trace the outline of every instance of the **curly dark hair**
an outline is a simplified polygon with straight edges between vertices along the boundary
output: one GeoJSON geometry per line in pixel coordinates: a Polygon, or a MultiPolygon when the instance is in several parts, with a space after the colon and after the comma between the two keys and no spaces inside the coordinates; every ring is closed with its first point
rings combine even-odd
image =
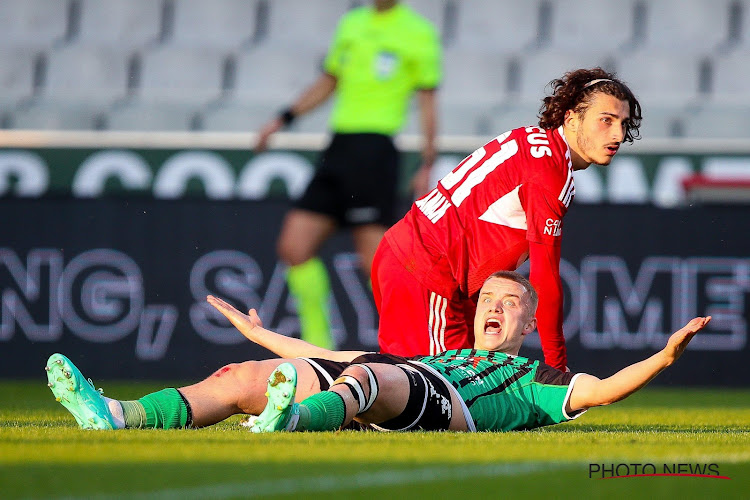
{"type": "Polygon", "coordinates": [[[642,119],[641,112],[641,106],[633,93],[626,84],[619,80],[614,73],[610,73],[599,67],[589,69],[579,69],[566,73],[562,78],[551,81],[547,86],[552,88],[552,93],[544,98],[540,111],[539,126],[544,129],[555,129],[563,124],[566,111],[571,110],[582,114],[590,107],[594,94],[601,92],[629,103],[630,118],[626,121],[626,131],[623,141],[631,143],[635,140],[640,138],[639,131],[642,119]],[[587,86],[590,82],[601,79],[610,80],[595,83],[587,86]]]}

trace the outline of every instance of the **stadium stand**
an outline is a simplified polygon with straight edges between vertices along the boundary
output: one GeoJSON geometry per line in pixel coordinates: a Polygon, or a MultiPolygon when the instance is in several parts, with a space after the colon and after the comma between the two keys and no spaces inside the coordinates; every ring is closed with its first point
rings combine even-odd
{"type": "MultiPolygon", "coordinates": [[[[340,16],[352,6],[367,4],[368,0],[32,0],[2,0],[0,8],[0,126],[13,128],[252,131],[287,103],[286,99],[313,80],[340,16]]],[[[569,68],[598,64],[614,70],[635,89],[644,106],[643,137],[742,137],[750,103],[750,85],[746,76],[750,55],[750,0],[528,0],[405,0],[435,23],[442,35],[445,49],[445,79],[440,94],[441,134],[488,134],[516,123],[534,121],[543,85],[569,68]]],[[[294,130],[320,132],[326,130],[326,110],[321,110],[295,124],[294,130]]],[[[418,131],[418,117],[411,116],[405,132],[418,131]]]]}
{"type": "Polygon", "coordinates": [[[127,54],[115,47],[93,46],[67,46],[52,50],[48,54],[44,82],[32,99],[21,105],[15,113],[12,123],[16,128],[62,129],[88,129],[97,128],[97,123],[112,103],[126,95],[127,87],[127,54]]]}
{"type": "Polygon", "coordinates": [[[272,45],[296,49],[303,47],[314,48],[324,52],[327,47],[334,32],[339,19],[352,5],[351,0],[330,0],[320,1],[298,0],[275,0],[266,3],[267,9],[266,27],[259,41],[265,45],[272,45]]]}
{"type": "Polygon", "coordinates": [[[633,0],[555,0],[551,16],[549,46],[560,52],[564,51],[570,53],[587,52],[611,57],[617,51],[632,46],[635,42],[636,32],[637,2],[633,0]]]}
{"type": "Polygon", "coordinates": [[[168,39],[169,44],[188,46],[219,48],[229,51],[251,43],[255,37],[258,9],[258,0],[180,0],[174,3],[173,16],[169,16],[171,20],[171,35],[168,39]]]}
{"type": "Polygon", "coordinates": [[[148,0],[80,0],[80,9],[76,11],[77,19],[73,24],[79,26],[71,35],[73,44],[100,46],[116,48],[128,53],[141,49],[158,42],[162,36],[163,24],[164,3],[160,1],[148,0]]]}
{"type": "Polygon", "coordinates": [[[540,25],[541,13],[544,3],[539,0],[529,0],[522,2],[511,2],[503,1],[495,2],[483,0],[462,0],[457,2],[455,39],[449,42],[449,46],[482,51],[514,53],[528,49],[537,45],[544,31],[540,25]]]}
{"type": "Polygon", "coordinates": [[[47,49],[64,40],[68,35],[68,30],[71,5],[69,1],[61,0],[3,0],[0,4],[0,45],[7,47],[21,47],[41,49],[47,49]]]}

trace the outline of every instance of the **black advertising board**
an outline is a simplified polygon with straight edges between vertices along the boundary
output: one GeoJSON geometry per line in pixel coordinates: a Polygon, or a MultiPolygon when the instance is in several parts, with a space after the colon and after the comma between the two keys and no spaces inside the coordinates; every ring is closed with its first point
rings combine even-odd
{"type": "MultiPolygon", "coordinates": [[[[287,294],[283,267],[275,256],[275,242],[286,207],[286,202],[188,199],[168,201],[143,198],[93,200],[49,197],[41,199],[1,199],[0,209],[0,378],[38,377],[49,353],[62,352],[81,364],[86,374],[96,378],[151,379],[199,379],[226,363],[270,357],[270,353],[250,343],[213,313],[204,296],[209,293],[224,297],[242,309],[257,308],[266,326],[289,335],[299,334],[294,302],[287,294]]],[[[565,327],[571,370],[605,376],[662,348],[669,333],[697,314],[715,317],[709,328],[695,339],[681,361],[657,379],[656,384],[749,386],[747,329],[750,286],[750,206],[709,206],[667,210],[645,205],[575,205],[565,219],[561,270],[565,292],[565,327]]],[[[341,348],[376,350],[377,315],[348,237],[340,234],[325,245],[322,254],[330,272],[333,294],[330,303],[334,334],[341,348]]],[[[542,356],[536,337],[529,338],[521,354],[536,358],[542,356]]]]}

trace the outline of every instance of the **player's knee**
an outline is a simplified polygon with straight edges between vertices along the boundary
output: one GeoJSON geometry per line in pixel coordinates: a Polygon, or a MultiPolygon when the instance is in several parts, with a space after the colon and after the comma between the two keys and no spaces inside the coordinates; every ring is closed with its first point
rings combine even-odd
{"type": "Polygon", "coordinates": [[[378,394],[378,386],[377,379],[371,368],[366,365],[352,365],[344,370],[339,378],[335,381],[332,387],[338,386],[342,386],[346,387],[357,405],[357,414],[361,414],[367,412],[373,404],[378,394]]]}
{"type": "Polygon", "coordinates": [[[364,368],[360,365],[351,365],[344,370],[341,375],[344,376],[348,376],[352,377],[357,380],[361,388],[365,391],[369,392],[369,382],[367,373],[364,368]]]}
{"type": "Polygon", "coordinates": [[[232,378],[226,380],[226,394],[231,394],[230,399],[236,402],[236,406],[244,413],[258,414],[263,408],[266,402],[265,393],[267,380],[269,375],[275,367],[269,359],[265,361],[248,361],[233,365],[228,365],[233,367],[230,373],[232,378]]]}
{"type": "Polygon", "coordinates": [[[214,372],[211,377],[215,379],[226,379],[231,378],[235,375],[237,368],[238,370],[239,365],[235,363],[226,365],[219,369],[214,372]]]}
{"type": "Polygon", "coordinates": [[[280,260],[288,266],[296,266],[305,262],[314,256],[314,254],[306,249],[294,244],[294,242],[288,242],[285,240],[280,240],[277,245],[277,254],[280,260]]]}

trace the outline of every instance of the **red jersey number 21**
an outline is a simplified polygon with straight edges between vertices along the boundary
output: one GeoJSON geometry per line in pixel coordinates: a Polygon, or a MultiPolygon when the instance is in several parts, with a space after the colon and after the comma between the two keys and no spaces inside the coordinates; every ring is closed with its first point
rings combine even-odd
{"type": "MultiPolygon", "coordinates": [[[[519,151],[518,142],[514,139],[503,144],[498,151],[493,154],[467,176],[466,173],[476,166],[486,155],[485,147],[478,149],[457,169],[446,175],[440,182],[445,189],[449,190],[458,185],[451,196],[451,201],[454,206],[458,207],[469,195],[472,189],[479,184],[493,171],[500,165],[515,155],[519,151]],[[467,177],[461,182],[465,175],[467,177]]],[[[495,139],[499,142],[508,136],[504,134],[495,139]]]]}

